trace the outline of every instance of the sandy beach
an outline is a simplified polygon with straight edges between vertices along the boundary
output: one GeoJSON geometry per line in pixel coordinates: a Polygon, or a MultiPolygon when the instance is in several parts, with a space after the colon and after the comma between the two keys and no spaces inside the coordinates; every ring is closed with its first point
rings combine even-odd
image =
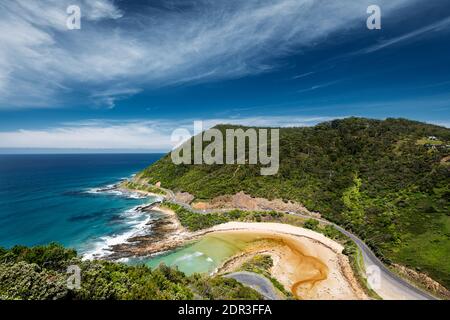
{"type": "Polygon", "coordinates": [[[271,256],[274,264],[271,270],[271,275],[284,285],[297,299],[320,299],[324,300],[337,299],[364,299],[368,298],[355,279],[347,258],[342,252],[343,248],[340,244],[320,234],[310,230],[283,224],[273,223],[257,223],[232,222],[212,227],[213,232],[219,233],[254,234],[267,241],[262,241],[254,247],[232,259],[221,268],[220,273],[230,272],[255,254],[267,254],[271,256]]]}
{"type": "Polygon", "coordinates": [[[262,253],[270,255],[275,263],[270,273],[291,292],[297,299],[366,299],[367,297],[354,277],[353,273],[346,256],[342,254],[343,246],[319,233],[311,230],[280,223],[262,223],[230,222],[218,225],[211,228],[194,232],[190,232],[182,227],[175,214],[172,210],[155,206],[150,210],[160,213],[164,216],[155,227],[155,234],[147,236],[130,239],[128,243],[119,245],[113,248],[115,253],[109,258],[115,259],[128,256],[146,256],[174,249],[192,241],[197,240],[206,235],[217,234],[232,234],[237,237],[256,238],[265,241],[258,241],[247,250],[232,258],[219,269],[218,273],[230,272],[255,254],[262,253]]]}

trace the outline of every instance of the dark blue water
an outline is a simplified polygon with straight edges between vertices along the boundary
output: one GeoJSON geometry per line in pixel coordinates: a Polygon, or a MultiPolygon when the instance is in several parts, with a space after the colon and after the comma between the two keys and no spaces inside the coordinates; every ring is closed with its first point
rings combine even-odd
{"type": "Polygon", "coordinates": [[[0,155],[0,246],[9,247],[18,244],[32,246],[56,241],[66,246],[75,248],[82,254],[97,253],[109,245],[123,241],[128,236],[143,232],[150,217],[134,210],[136,206],[155,200],[150,198],[140,198],[135,194],[125,194],[112,191],[103,192],[97,189],[113,184],[143,169],[160,158],[163,155],[149,154],[129,154],[125,155],[97,154],[95,155],[0,155]]]}

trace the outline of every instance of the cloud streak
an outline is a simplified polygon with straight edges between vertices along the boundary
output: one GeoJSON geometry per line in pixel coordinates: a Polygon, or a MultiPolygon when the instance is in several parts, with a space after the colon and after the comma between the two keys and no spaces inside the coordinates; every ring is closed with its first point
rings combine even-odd
{"type": "Polygon", "coordinates": [[[304,93],[314,91],[320,89],[329,87],[333,85],[341,82],[345,80],[344,79],[340,79],[340,80],[331,81],[329,82],[316,85],[313,86],[308,88],[298,90],[297,92],[300,93],[304,93]]]}
{"type": "Polygon", "coordinates": [[[364,49],[360,53],[366,54],[375,52],[380,50],[406,41],[415,40],[431,32],[441,31],[448,30],[448,26],[450,25],[450,17],[449,17],[442,20],[419,29],[402,35],[391,39],[385,40],[377,44],[364,49]]]}
{"type": "MultiPolygon", "coordinates": [[[[0,108],[58,107],[69,103],[102,105],[111,108],[117,100],[139,92],[143,89],[188,83],[219,80],[266,72],[277,67],[277,59],[289,54],[294,50],[311,47],[329,38],[333,33],[358,26],[365,15],[364,6],[370,4],[369,0],[316,1],[306,0],[232,0],[224,1],[192,0],[172,0],[162,7],[148,6],[137,12],[118,7],[120,3],[109,0],[46,0],[36,1],[20,0],[14,1],[0,0],[0,104],[0,108]],[[78,3],[82,10],[82,30],[66,31],[66,6],[78,3]],[[111,87],[115,88],[126,82],[129,94],[105,94],[111,87]]],[[[385,15],[411,1],[405,0],[391,1],[379,0],[385,15]]]]}

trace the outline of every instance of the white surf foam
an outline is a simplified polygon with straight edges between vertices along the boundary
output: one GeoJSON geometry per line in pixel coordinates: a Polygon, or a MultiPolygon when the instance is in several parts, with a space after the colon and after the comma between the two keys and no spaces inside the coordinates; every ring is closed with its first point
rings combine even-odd
{"type": "Polygon", "coordinates": [[[91,188],[87,189],[84,193],[93,194],[102,194],[111,195],[128,198],[131,199],[144,199],[149,197],[145,195],[138,192],[135,192],[126,190],[118,189],[116,184],[111,184],[103,187],[91,188]]]}
{"type": "Polygon", "coordinates": [[[174,264],[178,263],[182,261],[194,259],[196,258],[204,255],[204,253],[197,251],[196,252],[189,254],[184,255],[178,258],[174,261],[174,264]]]}
{"type": "Polygon", "coordinates": [[[110,235],[100,237],[91,244],[91,248],[83,254],[83,260],[89,260],[98,259],[106,256],[112,253],[111,247],[119,244],[126,243],[128,239],[138,236],[148,235],[151,231],[151,222],[155,218],[143,213],[138,208],[141,206],[137,206],[120,214],[127,220],[123,223],[127,225],[128,230],[121,233],[110,235]]]}
{"type": "Polygon", "coordinates": [[[162,201],[164,197],[150,197],[137,192],[119,189],[117,188],[118,184],[109,184],[102,187],[92,188],[86,190],[85,193],[110,195],[122,197],[130,199],[148,199],[151,201],[147,204],[142,204],[131,209],[125,211],[120,215],[125,218],[124,224],[127,226],[127,231],[117,234],[100,237],[93,242],[89,244],[90,247],[83,256],[83,259],[91,259],[100,258],[105,256],[111,254],[111,246],[112,246],[127,242],[127,240],[133,237],[145,235],[151,233],[151,227],[150,222],[155,219],[147,214],[149,213],[144,213],[139,209],[156,201],[162,201]]]}

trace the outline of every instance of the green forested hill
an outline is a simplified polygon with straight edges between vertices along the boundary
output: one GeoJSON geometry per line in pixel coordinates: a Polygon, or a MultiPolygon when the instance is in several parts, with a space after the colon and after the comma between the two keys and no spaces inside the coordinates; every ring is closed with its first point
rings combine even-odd
{"type": "MultiPolygon", "coordinates": [[[[253,196],[294,200],[303,203],[308,209],[319,212],[325,217],[357,233],[387,262],[398,262],[425,272],[449,288],[450,280],[450,164],[444,160],[450,150],[444,146],[450,144],[450,129],[402,119],[375,120],[356,118],[350,118],[323,123],[309,128],[280,128],[280,170],[276,176],[261,176],[258,165],[173,165],[169,154],[144,171],[141,176],[153,184],[160,180],[164,187],[189,192],[199,199],[209,199],[219,195],[230,194],[243,191],[253,196]]],[[[222,131],[231,126],[218,126],[222,131]]]]}

